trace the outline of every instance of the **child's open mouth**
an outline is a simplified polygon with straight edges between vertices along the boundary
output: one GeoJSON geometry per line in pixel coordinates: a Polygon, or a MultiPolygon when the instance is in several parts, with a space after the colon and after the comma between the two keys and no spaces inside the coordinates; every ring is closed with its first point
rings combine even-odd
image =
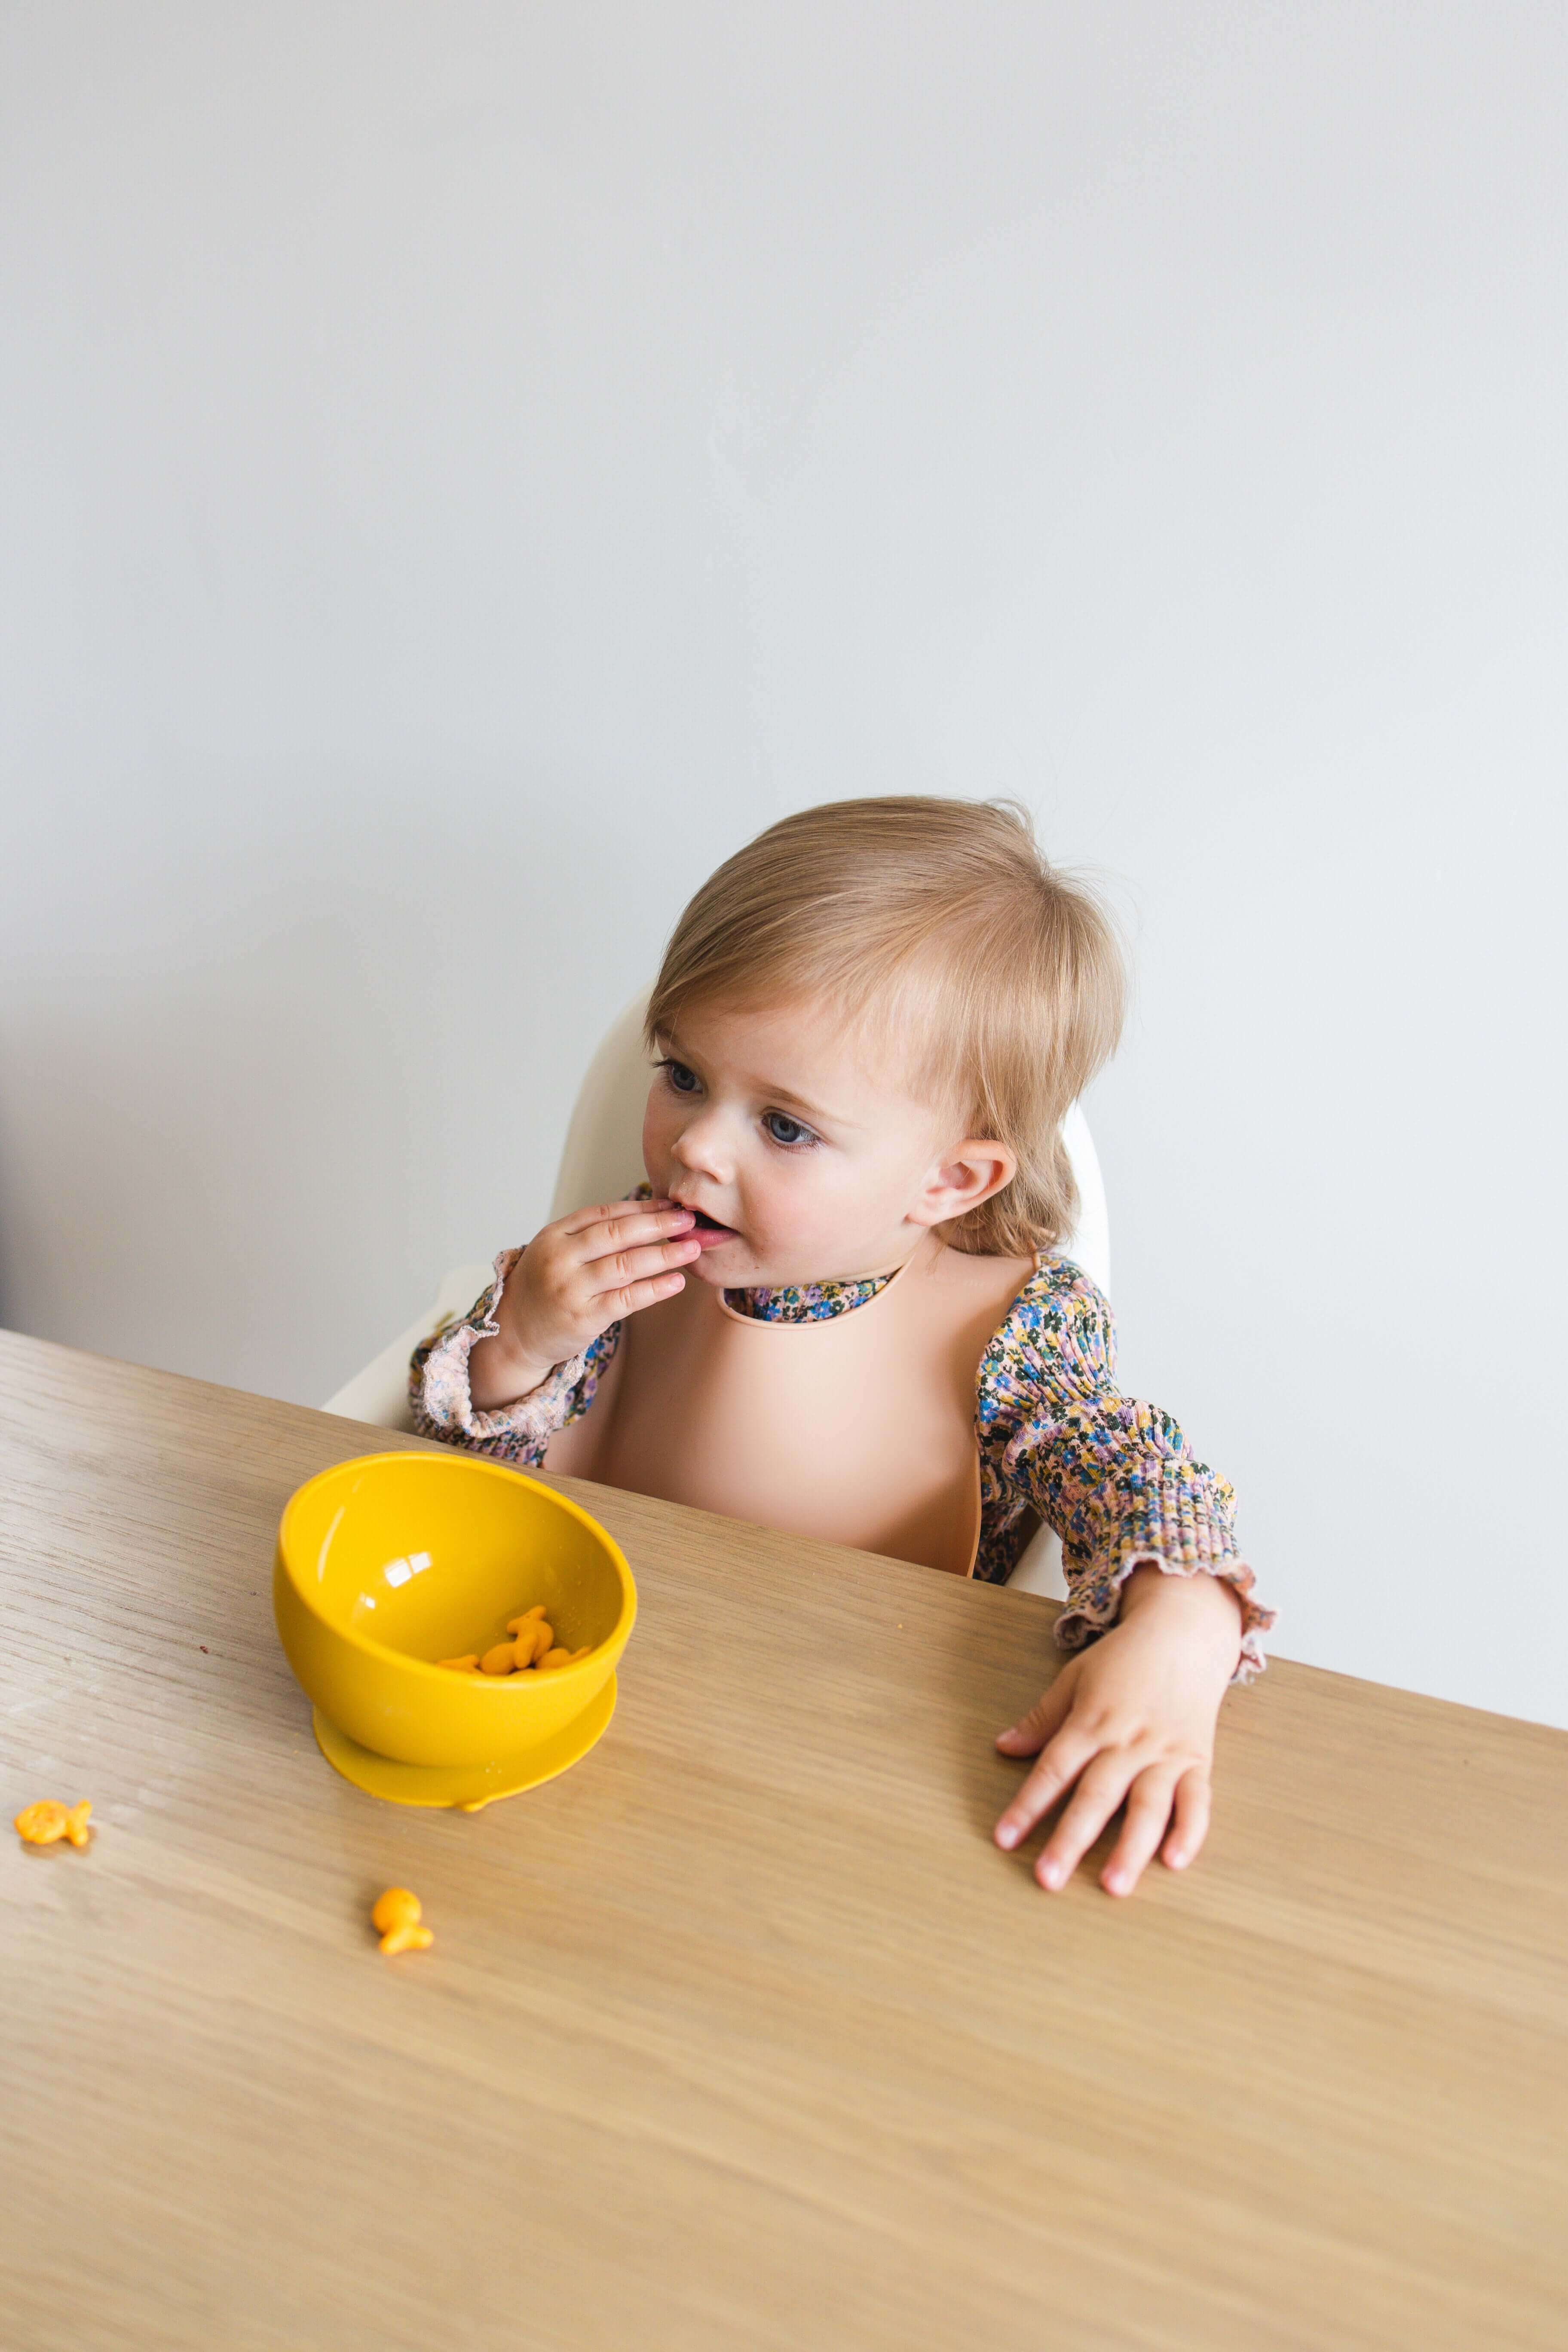
{"type": "Polygon", "coordinates": [[[705,1247],[716,1246],[737,1237],[735,1230],[721,1224],[700,1210],[691,1210],[695,1222],[693,1236],[705,1247]]]}

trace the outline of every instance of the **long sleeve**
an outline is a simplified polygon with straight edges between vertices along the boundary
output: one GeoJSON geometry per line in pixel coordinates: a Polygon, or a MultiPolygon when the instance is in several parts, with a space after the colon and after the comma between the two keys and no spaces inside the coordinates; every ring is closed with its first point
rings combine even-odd
{"type": "Polygon", "coordinates": [[[515,1464],[538,1464],[555,1433],[590,1410],[600,1377],[618,1346],[621,1325],[614,1322],[579,1355],[555,1367],[533,1391],[500,1410],[485,1412],[473,1407],[468,1361],[475,1343],[498,1332],[496,1314],[508,1279],[523,1253],[516,1248],[496,1257],[493,1280],[466,1317],[440,1328],[416,1349],[410,1364],[409,1398],[416,1426],[422,1434],[515,1464]]]}
{"type": "Polygon", "coordinates": [[[1177,1423],[1158,1407],[1121,1395],[1116,1386],[1114,1323],[1108,1302],[1074,1263],[1055,1257],[1044,1259],[1017,1298],[981,1363],[977,1404],[985,1533],[977,1573],[1000,1581],[1012,1567],[1031,1510],[1060,1535],[1069,1598],[1056,1629],[1062,1646],[1076,1650],[1116,1621],[1124,1580],[1144,1563],[1173,1574],[1210,1573],[1233,1584],[1242,1604],[1243,1633],[1238,1678],[1248,1679],[1265,1664],[1260,1638],[1275,1616],[1253,1598],[1254,1572],[1237,1549],[1234,1528],[1235,1495],[1228,1482],[1195,1457],[1177,1423]]]}

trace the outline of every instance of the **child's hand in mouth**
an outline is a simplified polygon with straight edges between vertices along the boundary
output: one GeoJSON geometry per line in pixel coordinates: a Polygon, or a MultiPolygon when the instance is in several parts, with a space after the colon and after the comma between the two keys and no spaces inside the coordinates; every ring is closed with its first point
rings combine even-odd
{"type": "Polygon", "coordinates": [[[708,1218],[705,1230],[696,1228],[691,1209],[668,1197],[603,1203],[578,1210],[543,1228],[517,1258],[496,1309],[497,1330],[473,1346],[469,1359],[470,1393],[477,1407],[485,1412],[532,1391],[554,1366],[577,1355],[612,1323],[678,1294],[685,1285],[681,1267],[694,1264],[705,1249],[734,1236],[708,1218]]]}

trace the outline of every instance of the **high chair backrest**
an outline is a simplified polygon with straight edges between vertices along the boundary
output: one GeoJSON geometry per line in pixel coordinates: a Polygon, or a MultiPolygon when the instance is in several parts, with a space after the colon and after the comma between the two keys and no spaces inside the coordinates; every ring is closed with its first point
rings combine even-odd
{"type": "MultiPolygon", "coordinates": [[[[607,1031],[584,1076],[564,1142],[550,1213],[552,1220],[577,1207],[617,1197],[632,1184],[642,1167],[641,1129],[648,1087],[648,1060],[642,1036],[648,993],[645,991],[627,1005],[607,1031]]],[[[1109,1297],[1110,1257],[1108,1217],[1103,1185],[1095,1149],[1081,1108],[1075,1103],[1065,1119],[1063,1132],[1079,1190],[1079,1208],[1075,1234],[1062,1248],[1109,1297]]]]}

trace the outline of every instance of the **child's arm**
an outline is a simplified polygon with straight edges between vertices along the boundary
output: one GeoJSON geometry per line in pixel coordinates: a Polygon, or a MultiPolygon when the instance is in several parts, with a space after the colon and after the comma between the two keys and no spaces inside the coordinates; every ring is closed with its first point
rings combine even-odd
{"type": "Polygon", "coordinates": [[[470,1367],[474,1348],[499,1333],[498,1311],[522,1250],[509,1250],[497,1256],[494,1279],[466,1317],[445,1324],[417,1346],[410,1362],[408,1393],[415,1426],[422,1434],[523,1466],[541,1463],[552,1436],[590,1409],[601,1377],[618,1346],[621,1327],[615,1323],[577,1357],[556,1364],[533,1391],[496,1410],[484,1410],[475,1402],[470,1367]]]}
{"type": "Polygon", "coordinates": [[[503,1252],[495,1262],[495,1278],[468,1316],[421,1342],[410,1362],[409,1396],[416,1425],[422,1433],[514,1462],[538,1463],[558,1431],[587,1412],[618,1342],[623,1318],[680,1289],[685,1279],[676,1269],[699,1253],[699,1245],[686,1237],[692,1218],[668,1203],[639,1200],[577,1211],[542,1229],[526,1249],[503,1252]]]}
{"type": "Polygon", "coordinates": [[[1069,1598],[1056,1630],[1063,1646],[1079,1650],[1034,1710],[997,1741],[1005,1752],[1038,1759],[996,1827],[999,1843],[1014,1845],[1076,1781],[1077,1785],[1036,1865],[1042,1885],[1060,1886],[1121,1803],[1128,1807],[1122,1832],[1101,1878],[1109,1892],[1128,1893],[1157,1848],[1177,1868],[1196,1855],[1206,1828],[1215,1721],[1226,1685],[1262,1667],[1260,1635],[1274,1618],[1252,1598],[1253,1574],[1235,1547],[1231,1487],[1194,1456],[1178,1426],[1157,1408],[1121,1396],[1114,1383],[1114,1329],[1108,1304],[1085,1276],[1067,1260],[1047,1260],[1019,1297],[982,1366],[979,1403],[984,1481],[994,1521],[1030,1505],[1061,1535],[1069,1598]]]}

